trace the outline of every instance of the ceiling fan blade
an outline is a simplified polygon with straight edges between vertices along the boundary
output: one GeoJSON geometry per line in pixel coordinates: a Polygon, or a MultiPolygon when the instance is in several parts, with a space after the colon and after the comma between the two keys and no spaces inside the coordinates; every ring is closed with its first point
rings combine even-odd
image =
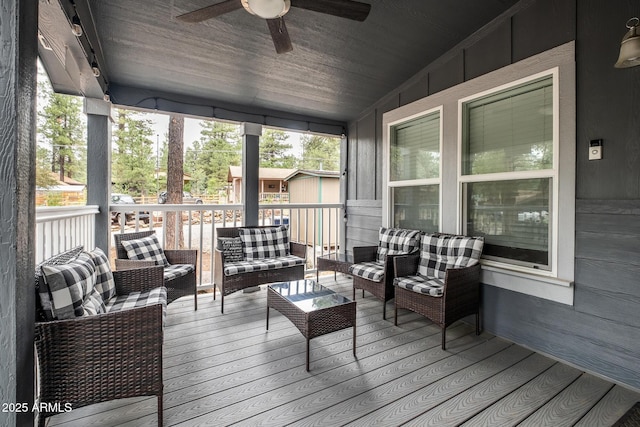
{"type": "Polygon", "coordinates": [[[195,23],[204,21],[221,15],[242,8],[242,4],[240,0],[227,0],[194,11],[177,16],[176,19],[184,22],[195,23]]]}
{"type": "Polygon", "coordinates": [[[371,9],[371,5],[366,3],[350,0],[291,0],[291,6],[314,11],[363,22],[367,17],[371,9]]]}
{"type": "Polygon", "coordinates": [[[274,19],[267,19],[268,27],[277,53],[280,54],[292,51],[293,49],[291,42],[285,23],[284,19],[282,17],[274,19]]]}

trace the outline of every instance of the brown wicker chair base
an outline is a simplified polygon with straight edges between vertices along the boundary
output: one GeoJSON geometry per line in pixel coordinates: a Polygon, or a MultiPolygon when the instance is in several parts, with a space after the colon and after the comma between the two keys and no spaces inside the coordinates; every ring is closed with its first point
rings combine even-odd
{"type": "MultiPolygon", "coordinates": [[[[121,311],[62,320],[35,323],[35,340],[39,378],[39,401],[47,404],[45,408],[63,411],[69,406],[73,409],[101,402],[117,399],[142,396],[157,396],[158,414],[158,425],[162,427],[163,415],[163,368],[162,358],[163,336],[163,305],[156,304],[121,311]]],[[[113,272],[118,296],[137,291],[146,291],[163,285],[163,269],[158,267],[113,272]]],[[[39,425],[44,427],[46,418],[59,412],[39,412],[39,425]]]]}
{"type": "Polygon", "coordinates": [[[385,277],[382,282],[376,282],[363,278],[359,276],[353,275],[353,296],[354,302],[356,297],[356,289],[362,289],[364,299],[364,291],[368,292],[383,302],[383,319],[386,319],[386,303],[394,298],[394,291],[391,283],[387,283],[389,278],[393,281],[393,276],[385,277]]]}
{"type": "MultiPolygon", "coordinates": [[[[479,264],[470,267],[455,269],[449,269],[446,273],[444,293],[443,297],[435,297],[410,291],[399,287],[395,287],[395,325],[397,325],[398,308],[403,308],[411,310],[428,318],[442,329],[442,349],[446,350],[446,327],[467,316],[475,314],[476,318],[476,334],[480,334],[480,294],[479,277],[481,268],[479,264]]],[[[398,262],[402,262],[402,259],[396,259],[396,268],[403,272],[402,267],[398,266],[398,262]]]]}

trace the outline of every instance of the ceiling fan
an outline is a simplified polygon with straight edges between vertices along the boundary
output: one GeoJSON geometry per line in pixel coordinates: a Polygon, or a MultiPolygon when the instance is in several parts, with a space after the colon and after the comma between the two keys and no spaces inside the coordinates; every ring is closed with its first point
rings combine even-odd
{"type": "Polygon", "coordinates": [[[194,11],[180,15],[176,19],[184,22],[195,23],[204,21],[238,9],[243,8],[250,13],[267,20],[269,30],[278,54],[288,52],[293,49],[283,17],[289,11],[290,7],[295,7],[363,22],[370,11],[372,5],[352,0],[226,0],[194,11]]]}

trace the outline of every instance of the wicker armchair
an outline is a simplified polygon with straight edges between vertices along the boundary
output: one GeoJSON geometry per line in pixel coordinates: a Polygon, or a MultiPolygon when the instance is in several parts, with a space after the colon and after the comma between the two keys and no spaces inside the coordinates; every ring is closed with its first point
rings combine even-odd
{"type": "Polygon", "coordinates": [[[378,246],[369,246],[353,247],[353,257],[354,263],[350,268],[350,273],[353,278],[353,300],[356,296],[356,289],[362,289],[363,297],[365,290],[377,298],[383,301],[383,319],[386,319],[386,303],[394,298],[393,279],[394,281],[393,260],[395,256],[407,254],[417,250],[421,233],[417,230],[387,228],[381,227],[379,234],[380,240],[378,246]]]}
{"type": "Polygon", "coordinates": [[[393,261],[394,265],[395,310],[394,323],[398,325],[398,308],[405,308],[425,316],[442,329],[442,349],[446,350],[446,328],[458,320],[470,315],[475,315],[476,334],[480,334],[480,277],[481,267],[478,262],[482,252],[483,242],[482,238],[470,238],[461,236],[433,235],[424,235],[419,253],[395,257],[393,261]],[[457,264],[462,266],[453,268],[451,264],[457,264]],[[446,262],[447,253],[450,261],[446,262]]]}
{"type": "MultiPolygon", "coordinates": [[[[171,265],[182,265],[189,264],[194,267],[193,272],[177,277],[173,277],[168,269],[164,271],[166,278],[165,283],[168,295],[168,304],[183,296],[190,295],[194,295],[194,307],[197,311],[197,289],[195,268],[197,264],[197,250],[185,249],[182,250],[164,250],[164,254],[171,265]]],[[[132,260],[128,259],[127,252],[121,242],[124,240],[134,240],[150,236],[156,232],[154,230],[114,235],[116,254],[115,266],[117,270],[154,266],[156,262],[150,261],[132,260]]]]}
{"type": "MultiPolygon", "coordinates": [[[[39,377],[39,400],[50,410],[57,407],[64,411],[68,403],[72,409],[113,399],[157,395],[158,426],[162,426],[163,412],[162,348],[163,344],[163,305],[159,303],[152,305],[65,320],[37,321],[35,325],[35,340],[39,377]]],[[[163,267],[154,267],[113,272],[117,295],[125,295],[134,292],[143,292],[163,286],[163,267]]],[[[47,418],[58,412],[45,412],[39,413],[39,425],[44,426],[47,418]]],[[[64,253],[45,261],[50,264],[60,264],[58,260],[66,258],[64,253]]],[[[42,278],[36,269],[36,289],[42,278]]]]}

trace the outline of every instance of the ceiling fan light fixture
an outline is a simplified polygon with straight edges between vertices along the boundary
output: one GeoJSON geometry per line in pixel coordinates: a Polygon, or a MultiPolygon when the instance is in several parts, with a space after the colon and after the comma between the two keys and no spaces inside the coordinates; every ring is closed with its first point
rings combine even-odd
{"type": "Polygon", "coordinates": [[[242,5],[247,11],[264,19],[274,19],[285,15],[289,11],[291,4],[290,0],[241,0],[242,5]]]}

